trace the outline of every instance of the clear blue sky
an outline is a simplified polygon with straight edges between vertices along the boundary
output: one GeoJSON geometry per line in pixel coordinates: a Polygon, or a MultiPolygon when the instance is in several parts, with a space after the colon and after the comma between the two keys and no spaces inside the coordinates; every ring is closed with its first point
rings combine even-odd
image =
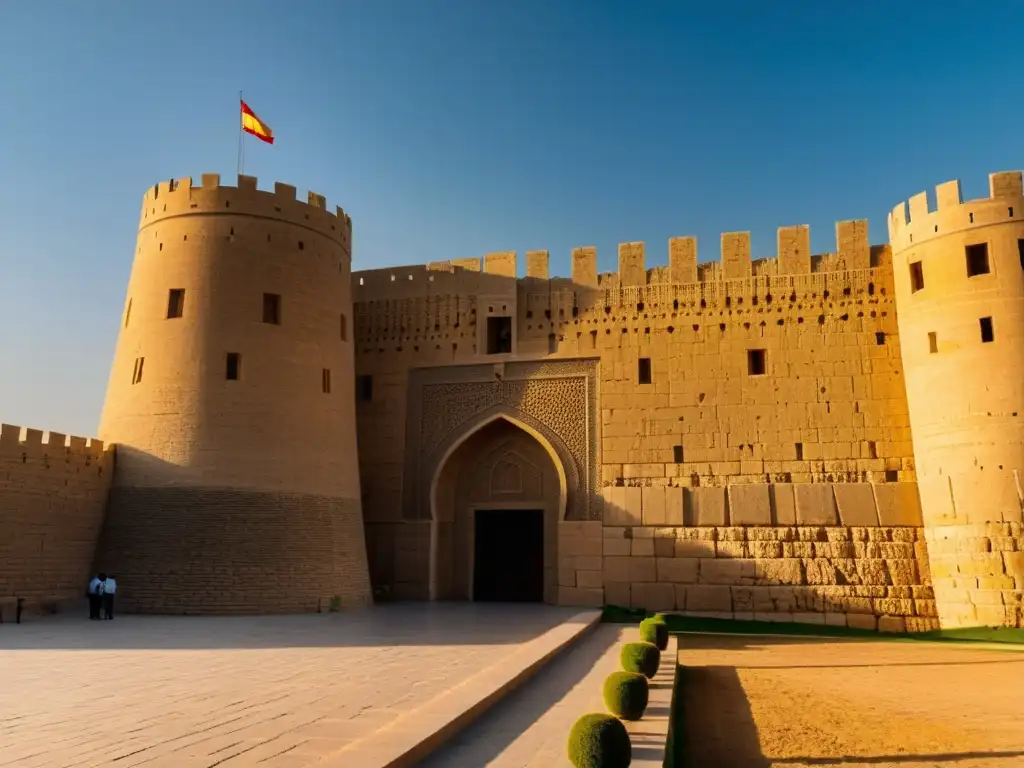
{"type": "Polygon", "coordinates": [[[273,148],[248,141],[246,170],[267,186],[277,179],[320,192],[353,215],[356,269],[470,256],[498,250],[550,249],[554,274],[568,274],[571,247],[597,244],[601,270],[613,270],[618,242],[646,240],[648,266],[666,263],[669,236],[698,235],[702,260],[717,258],[721,231],[751,230],[755,257],[773,254],[777,226],[808,223],[816,252],[833,250],[836,219],[870,218],[872,242],[886,241],[885,214],[900,199],[953,177],[963,179],[965,198],[986,195],[987,172],[1021,167],[1024,2],[1010,2],[697,2],[642,0],[399,0],[115,2],[4,0],[0,3],[0,420],[90,436],[96,430],[128,278],[141,194],[153,182],[172,177],[235,172],[238,90],[278,136],[273,148]]]}

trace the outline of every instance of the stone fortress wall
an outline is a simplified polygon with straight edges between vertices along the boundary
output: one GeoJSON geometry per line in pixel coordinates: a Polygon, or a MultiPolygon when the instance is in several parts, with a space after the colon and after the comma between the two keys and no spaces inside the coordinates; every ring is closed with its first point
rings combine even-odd
{"type": "MultiPolygon", "coordinates": [[[[811,254],[808,227],[781,227],[776,258],[751,260],[749,233],[725,233],[719,262],[698,264],[695,238],[670,239],[667,266],[646,268],[644,243],[620,244],[618,272],[598,274],[595,248],[574,248],[572,278],[549,278],[546,251],[526,252],[526,277],[518,277],[515,253],[354,274],[360,458],[371,569],[375,583],[396,596],[425,597],[435,577],[439,531],[431,531],[430,513],[410,506],[408,489],[425,487],[410,471],[438,472],[419,443],[428,429],[458,433],[472,428],[473,420],[434,408],[443,425],[416,424],[431,409],[420,402],[435,395],[419,384],[421,370],[446,386],[465,388],[487,368],[503,379],[524,360],[591,360],[598,374],[591,400],[597,468],[589,519],[567,507],[557,542],[559,601],[620,604],[748,617],[814,615],[814,620],[928,629],[939,621],[929,567],[928,547],[936,552],[948,597],[961,605],[944,613],[944,624],[1021,623],[1015,590],[1024,574],[999,548],[1017,549],[1020,513],[1017,493],[1008,493],[996,527],[963,529],[961,544],[935,529],[925,544],[905,369],[898,315],[893,250],[904,248],[898,236],[891,246],[871,246],[866,221],[839,222],[835,253],[811,254]],[[488,318],[511,317],[511,352],[488,350],[488,318]]],[[[501,404],[479,384],[472,407],[528,416],[544,410],[530,405],[529,383],[501,404]]],[[[1005,210],[1020,174],[994,174],[992,199],[967,206],[1005,210]]],[[[926,392],[917,392],[918,412],[937,415],[926,392]]],[[[562,461],[585,477],[581,452],[562,461]]],[[[1018,259],[1016,234],[1006,233],[1005,251],[1018,259]]],[[[1021,264],[1004,276],[1017,292],[1021,264]]],[[[560,425],[548,419],[549,435],[555,443],[560,425]]],[[[1004,439],[1018,450],[1024,443],[1016,434],[1004,439]]],[[[1005,399],[1021,402],[1014,382],[1005,399]]]]}
{"type": "MultiPolygon", "coordinates": [[[[699,263],[695,237],[670,239],[667,266],[647,267],[643,242],[622,244],[616,273],[598,273],[596,248],[574,249],[571,278],[549,277],[547,251],[527,251],[525,277],[519,277],[515,253],[350,274],[351,220],[312,193],[304,204],[286,184],[264,193],[249,176],[226,188],[213,176],[159,185],[148,193],[99,437],[117,444],[117,467],[96,562],[120,574],[126,601],[136,610],[240,612],[317,609],[336,594],[346,606],[377,598],[464,599],[473,597],[473,510],[493,505],[544,510],[544,599],[565,604],[616,604],[721,616],[916,629],[984,623],[1020,625],[1024,570],[1019,489],[1021,384],[1013,378],[1024,278],[1021,176],[994,173],[990,199],[962,204],[955,183],[940,186],[936,213],[920,195],[890,216],[890,245],[870,246],[867,221],[839,222],[834,253],[812,254],[807,226],[780,228],[775,258],[751,259],[749,232],[722,234],[720,261],[699,263]],[[265,293],[279,297],[268,322],[265,293]],[[986,243],[987,272],[976,247],[986,243]]],[[[8,488],[39,481],[15,466],[8,488]]]]}
{"type": "Polygon", "coordinates": [[[11,617],[9,602],[23,597],[25,611],[36,612],[83,596],[102,524],[114,467],[113,450],[100,441],[2,424],[0,428],[0,608],[6,621],[11,617]]]}

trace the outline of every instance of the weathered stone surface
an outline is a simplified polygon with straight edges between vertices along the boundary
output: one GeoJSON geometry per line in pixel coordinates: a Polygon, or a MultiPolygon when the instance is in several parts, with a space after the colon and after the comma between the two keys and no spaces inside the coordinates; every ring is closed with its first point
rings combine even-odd
{"type": "Polygon", "coordinates": [[[729,523],[734,526],[758,526],[771,524],[771,502],[768,484],[735,484],[728,486],[729,516],[729,523]]]}
{"type": "Polygon", "coordinates": [[[797,523],[803,526],[828,525],[835,525],[839,522],[832,485],[824,483],[794,485],[797,523]]]}
{"type": "Polygon", "coordinates": [[[686,490],[684,513],[684,523],[688,526],[723,526],[727,524],[726,503],[725,489],[721,487],[712,487],[710,488],[690,488],[686,490]]]}
{"type": "Polygon", "coordinates": [[[836,504],[838,508],[840,524],[846,526],[877,526],[879,522],[872,485],[861,483],[840,483],[833,486],[836,504]]]}
{"type": "Polygon", "coordinates": [[[687,583],[697,583],[699,559],[687,558],[657,558],[657,570],[658,582],[687,583]]]}
{"type": "Polygon", "coordinates": [[[726,586],[686,586],[685,591],[685,611],[715,611],[728,612],[732,609],[730,588],[726,586]]]}

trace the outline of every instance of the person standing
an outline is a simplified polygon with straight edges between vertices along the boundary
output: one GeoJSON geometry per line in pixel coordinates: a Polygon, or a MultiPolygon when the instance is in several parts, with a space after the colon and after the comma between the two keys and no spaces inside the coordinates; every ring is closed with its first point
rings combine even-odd
{"type": "Polygon", "coordinates": [[[90,620],[100,620],[101,599],[101,574],[93,577],[88,586],[87,594],[89,602],[89,616],[90,620]]]}
{"type": "Polygon", "coordinates": [[[104,619],[109,620],[113,620],[113,608],[114,598],[116,591],[116,581],[113,576],[106,576],[103,582],[102,587],[103,591],[102,596],[102,603],[104,619]]]}

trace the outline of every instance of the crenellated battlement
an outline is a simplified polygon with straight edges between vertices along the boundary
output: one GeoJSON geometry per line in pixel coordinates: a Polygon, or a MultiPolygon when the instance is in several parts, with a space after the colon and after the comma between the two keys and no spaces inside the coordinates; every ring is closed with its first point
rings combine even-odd
{"type": "Polygon", "coordinates": [[[114,447],[94,438],[72,436],[57,432],[23,427],[4,423],[0,427],[0,458],[15,458],[23,462],[32,461],[47,458],[51,461],[61,458],[68,462],[81,461],[87,466],[98,463],[102,466],[112,460],[114,453],[114,447]]]}
{"type": "MultiPolygon", "coordinates": [[[[811,254],[809,226],[803,225],[778,228],[776,256],[752,259],[750,232],[730,232],[721,235],[718,261],[699,262],[697,237],[674,237],[668,241],[668,263],[662,266],[646,267],[644,242],[621,243],[618,248],[618,271],[598,273],[596,246],[578,247],[571,251],[571,277],[549,277],[549,251],[527,251],[526,256],[526,276],[518,279],[528,294],[543,285],[543,291],[573,290],[605,291],[658,285],[697,286],[701,284],[762,278],[795,278],[783,281],[794,286],[801,276],[867,270],[887,262],[888,250],[883,246],[871,247],[867,220],[850,220],[836,223],[836,251],[824,254],[811,254]]],[[[356,302],[445,294],[472,293],[503,294],[514,290],[518,273],[516,252],[489,253],[481,258],[466,258],[420,265],[368,270],[353,273],[353,297],[356,302]]],[[[697,292],[716,292],[710,287],[697,292]]]]}
{"type": "Polygon", "coordinates": [[[956,231],[1004,223],[1008,221],[1024,219],[1024,185],[1021,171],[1008,171],[989,174],[989,197],[963,202],[959,180],[951,180],[935,187],[936,208],[931,211],[927,192],[921,192],[895,206],[888,217],[889,239],[895,253],[936,237],[940,237],[956,231]]]}
{"type": "Polygon", "coordinates": [[[296,187],[280,182],[275,183],[273,191],[259,190],[257,177],[242,175],[237,176],[237,186],[222,186],[220,174],[204,174],[201,178],[201,185],[195,186],[191,177],[163,181],[148,189],[144,196],[139,226],[140,230],[167,218],[195,214],[217,214],[255,217],[284,222],[315,231],[342,244],[347,252],[351,253],[351,218],[339,205],[334,212],[329,211],[325,196],[309,191],[305,202],[298,199],[296,187]]]}

